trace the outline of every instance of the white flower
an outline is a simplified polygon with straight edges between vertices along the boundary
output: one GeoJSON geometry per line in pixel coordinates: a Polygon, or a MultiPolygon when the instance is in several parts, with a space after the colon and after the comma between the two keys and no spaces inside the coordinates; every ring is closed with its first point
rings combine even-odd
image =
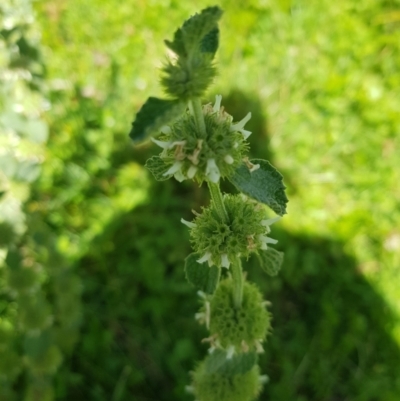
{"type": "Polygon", "coordinates": [[[225,154],[224,161],[228,164],[232,164],[234,161],[233,157],[231,155],[227,154],[226,156],[225,154]]]}
{"type": "Polygon", "coordinates": [[[227,254],[222,254],[221,257],[221,265],[222,267],[226,267],[228,270],[230,266],[230,262],[228,258],[227,254]]]}
{"type": "Polygon", "coordinates": [[[187,173],[187,177],[190,179],[192,179],[195,175],[198,169],[196,166],[192,165],[191,165],[188,170],[187,173]]]}
{"type": "Polygon", "coordinates": [[[221,104],[222,99],[222,95],[216,95],[216,99],[215,103],[213,107],[213,111],[215,112],[219,112],[221,104]]]}
{"type": "Polygon", "coordinates": [[[256,340],[255,342],[256,352],[259,353],[263,353],[264,351],[263,346],[262,348],[261,341],[263,340],[256,340]]]}
{"type": "Polygon", "coordinates": [[[232,359],[233,356],[235,352],[235,349],[233,345],[231,345],[227,350],[226,360],[227,359],[232,359]]]}
{"type": "Polygon", "coordinates": [[[182,146],[186,144],[186,142],[185,140],[181,141],[173,141],[175,142],[169,141],[164,141],[156,140],[156,139],[152,137],[150,138],[152,142],[164,149],[170,149],[178,145],[182,146]]]}
{"type": "Polygon", "coordinates": [[[270,219],[261,220],[261,225],[265,226],[267,230],[267,233],[271,232],[270,231],[270,226],[274,223],[278,221],[283,217],[280,216],[275,217],[270,219]]]}
{"type": "Polygon", "coordinates": [[[186,219],[181,218],[180,222],[181,220],[181,224],[182,223],[189,227],[189,228],[193,228],[196,227],[196,224],[185,220],[186,219]]]}
{"type": "Polygon", "coordinates": [[[173,165],[163,174],[163,176],[172,175],[176,173],[177,171],[181,170],[183,164],[182,161],[175,161],[173,165]]]}
{"type": "Polygon", "coordinates": [[[220,177],[220,172],[218,167],[216,164],[215,159],[208,159],[207,162],[206,172],[205,173],[207,177],[211,182],[216,183],[219,181],[220,177]]]}
{"type": "Polygon", "coordinates": [[[162,126],[160,130],[162,132],[160,133],[166,134],[170,134],[172,131],[170,127],[166,125],[164,126],[162,126]]]}
{"type": "Polygon", "coordinates": [[[174,174],[174,178],[179,182],[181,182],[187,178],[186,176],[185,178],[185,176],[181,170],[179,170],[174,174]]]}
{"type": "Polygon", "coordinates": [[[260,168],[260,164],[253,164],[253,166],[248,170],[251,172],[252,172],[260,168]]]}
{"type": "Polygon", "coordinates": [[[172,142],[168,141],[164,141],[156,140],[156,139],[152,137],[150,138],[152,142],[164,149],[170,149],[172,142]]]}
{"type": "Polygon", "coordinates": [[[207,261],[210,267],[212,263],[211,258],[212,254],[210,252],[206,252],[201,258],[196,261],[201,264],[207,261]]]}
{"type": "Polygon", "coordinates": [[[257,237],[260,242],[261,242],[261,246],[260,249],[264,250],[268,249],[267,243],[275,244],[279,241],[276,240],[263,235],[258,235],[257,237]]]}
{"type": "Polygon", "coordinates": [[[246,139],[251,135],[251,132],[244,129],[245,124],[250,120],[251,116],[251,112],[249,112],[241,121],[235,124],[231,125],[230,130],[232,132],[237,131],[241,132],[245,140],[246,139]]]}

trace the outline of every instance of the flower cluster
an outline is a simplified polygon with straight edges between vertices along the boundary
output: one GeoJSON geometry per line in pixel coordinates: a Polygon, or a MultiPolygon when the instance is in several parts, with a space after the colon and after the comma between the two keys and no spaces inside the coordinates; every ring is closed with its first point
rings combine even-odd
{"type": "Polygon", "coordinates": [[[199,182],[206,180],[216,184],[222,177],[230,177],[241,163],[248,148],[247,139],[251,132],[244,129],[245,124],[251,119],[251,113],[247,114],[240,122],[233,124],[232,118],[221,105],[222,96],[217,94],[215,104],[205,104],[202,109],[205,126],[205,134],[200,131],[196,125],[193,109],[189,106],[189,110],[171,126],[165,126],[161,129],[162,135],[157,139],[152,138],[152,141],[163,149],[159,157],[164,162],[165,170],[162,175],[167,178],[174,176],[180,182],[186,179],[195,179],[199,182]]]}
{"type": "Polygon", "coordinates": [[[200,263],[208,262],[209,266],[225,267],[228,268],[233,260],[239,256],[247,257],[253,252],[267,249],[269,244],[276,244],[277,240],[268,237],[270,230],[270,225],[281,218],[279,217],[268,219],[266,218],[264,206],[252,200],[241,194],[242,195],[224,195],[224,203],[228,217],[228,221],[222,221],[213,203],[208,207],[203,209],[203,212],[196,217],[193,222],[189,222],[182,219],[181,221],[189,227],[193,248],[202,257],[197,261],[200,263]]]}
{"type": "Polygon", "coordinates": [[[233,301],[232,296],[234,284],[231,277],[221,281],[210,302],[204,299],[204,305],[200,313],[196,314],[196,318],[201,322],[206,323],[211,335],[205,341],[209,342],[211,346],[210,350],[211,352],[215,349],[224,349],[227,353],[227,359],[231,358],[235,353],[254,351],[259,353],[263,352],[262,344],[270,328],[271,315],[266,309],[266,305],[258,288],[253,284],[245,282],[243,289],[243,301],[240,309],[236,308],[233,301]]]}

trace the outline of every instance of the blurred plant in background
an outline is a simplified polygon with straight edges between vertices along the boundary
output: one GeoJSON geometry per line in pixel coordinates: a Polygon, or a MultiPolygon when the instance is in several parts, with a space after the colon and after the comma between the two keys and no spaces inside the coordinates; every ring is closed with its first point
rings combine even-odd
{"type": "MultiPolygon", "coordinates": [[[[20,294],[9,289],[5,249],[15,249],[25,263],[33,262],[38,299],[53,321],[46,330],[55,333],[60,321],[81,322],[79,338],[71,354],[54,333],[44,348],[57,347],[59,365],[56,375],[43,375],[46,389],[52,376],[55,399],[109,401],[162,399],[167,400],[187,399],[184,390],[193,359],[200,359],[205,350],[192,346],[204,337],[192,320],[169,316],[188,316],[198,306],[191,300],[191,289],[183,283],[183,261],[189,250],[189,238],[184,226],[175,224],[187,208],[188,193],[194,209],[207,202],[205,192],[184,182],[179,187],[171,183],[153,184],[141,166],[154,150],[146,146],[134,151],[126,143],[126,127],[146,96],[160,94],[160,87],[153,73],[163,49],[162,40],[187,16],[208,5],[204,0],[195,4],[165,0],[119,2],[115,0],[39,0],[34,2],[35,21],[29,1],[1,1],[1,119],[0,155],[1,185],[0,352],[15,360],[1,372],[1,389],[9,392],[11,384],[19,401],[37,376],[26,351],[27,332],[19,323],[20,294]],[[32,78],[8,78],[17,72],[9,63],[22,58],[32,78]],[[16,43],[22,35],[29,46],[40,50],[41,59],[29,56],[16,43]],[[17,121],[36,126],[28,131],[3,120],[10,109],[17,121]],[[30,28],[9,31],[5,11],[19,15],[16,25],[30,28]],[[72,279],[60,293],[55,276],[65,270],[72,279]],[[70,312],[57,312],[56,293],[67,298],[70,312]],[[78,291],[82,291],[83,307],[79,307],[78,291]]],[[[263,283],[262,290],[271,298],[274,334],[260,363],[274,383],[266,385],[261,399],[312,401],[317,400],[398,401],[400,390],[398,373],[400,335],[398,285],[400,258],[400,176],[397,151],[400,147],[400,99],[397,94],[400,83],[400,2],[379,0],[298,1],[250,0],[242,4],[225,0],[219,5],[226,10],[221,29],[223,47],[216,60],[227,67],[210,94],[222,93],[227,108],[237,120],[244,101],[253,113],[248,129],[254,134],[249,138],[254,157],[267,158],[284,171],[291,201],[288,218],[277,238],[287,253],[282,275],[269,281],[257,276],[257,270],[249,268],[250,279],[263,283]],[[233,93],[223,92],[235,82],[233,93]]]]}
{"type": "Polygon", "coordinates": [[[26,401],[47,400],[54,399],[52,379],[63,359],[63,353],[70,353],[76,341],[80,319],[80,281],[56,249],[53,233],[43,224],[34,204],[29,201],[32,183],[38,178],[45,155],[45,146],[48,136],[48,126],[43,117],[44,111],[50,108],[44,94],[44,66],[40,56],[39,33],[33,26],[33,12],[28,1],[4,1],[0,7],[1,22],[0,31],[0,72],[2,83],[1,90],[0,135],[0,184],[1,188],[0,211],[0,245],[1,249],[0,280],[0,400],[19,400],[24,395],[26,401]]]}

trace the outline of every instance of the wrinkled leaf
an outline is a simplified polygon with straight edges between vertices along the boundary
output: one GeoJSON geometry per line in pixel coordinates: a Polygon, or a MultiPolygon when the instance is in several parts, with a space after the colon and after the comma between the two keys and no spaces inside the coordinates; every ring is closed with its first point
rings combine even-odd
{"type": "Polygon", "coordinates": [[[284,253],[277,250],[273,248],[269,248],[265,251],[261,251],[257,254],[260,264],[261,268],[268,274],[271,276],[276,276],[279,271],[283,263],[284,253]]]}
{"type": "Polygon", "coordinates": [[[208,52],[215,53],[218,46],[218,32],[217,23],[222,14],[222,10],[218,6],[209,7],[196,14],[185,21],[181,28],[180,28],[175,32],[173,42],[166,40],[165,44],[178,55],[182,57],[187,57],[200,46],[204,52],[208,52]],[[211,33],[217,29],[217,32],[211,33]],[[210,37],[206,38],[209,33],[210,37]],[[202,43],[204,39],[206,43],[202,43]]]}
{"type": "Polygon", "coordinates": [[[252,172],[249,171],[249,169],[245,163],[238,167],[234,175],[229,179],[236,187],[240,191],[254,199],[268,206],[279,215],[282,215],[286,213],[286,205],[288,201],[285,192],[285,186],[283,183],[283,177],[268,161],[260,159],[254,159],[249,161],[253,164],[259,164],[260,168],[252,172]]]}
{"type": "Polygon", "coordinates": [[[132,125],[132,128],[129,135],[133,141],[138,142],[147,138],[151,135],[157,134],[161,127],[170,123],[181,115],[186,110],[186,104],[178,100],[166,100],[153,97],[149,97],[137,114],[135,120],[132,125]]]}
{"type": "Polygon", "coordinates": [[[151,172],[157,181],[164,181],[170,178],[172,176],[168,175],[166,176],[162,175],[168,170],[168,168],[162,159],[158,156],[154,156],[152,157],[146,161],[145,167],[151,172]]]}
{"type": "Polygon", "coordinates": [[[187,280],[196,288],[208,294],[213,294],[218,284],[220,276],[220,270],[218,267],[214,266],[209,267],[207,263],[198,264],[197,260],[200,259],[200,255],[196,253],[191,253],[185,260],[185,271],[187,280]]]}
{"type": "Polygon", "coordinates": [[[219,31],[218,27],[216,27],[203,37],[202,41],[201,39],[200,50],[204,53],[210,53],[215,54],[218,48],[219,44],[219,31]]]}
{"type": "Polygon", "coordinates": [[[242,353],[233,355],[230,359],[227,359],[227,355],[226,351],[221,350],[217,349],[209,356],[207,358],[205,362],[205,368],[208,374],[213,374],[217,373],[220,374],[229,375],[230,376],[238,374],[244,374],[253,368],[257,361],[257,354],[254,352],[242,353]]]}

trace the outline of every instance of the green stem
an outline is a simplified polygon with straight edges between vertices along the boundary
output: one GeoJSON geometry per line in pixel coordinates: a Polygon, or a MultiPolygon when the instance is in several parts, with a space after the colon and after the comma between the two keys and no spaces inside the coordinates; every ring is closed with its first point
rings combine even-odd
{"type": "Polygon", "coordinates": [[[189,107],[193,114],[195,119],[196,125],[198,129],[201,136],[205,138],[207,136],[205,123],[204,118],[201,101],[199,98],[194,98],[189,101],[189,107]]]}
{"type": "Polygon", "coordinates": [[[233,298],[235,307],[239,309],[240,308],[242,304],[243,292],[243,284],[244,282],[241,261],[240,257],[237,257],[232,261],[230,270],[231,270],[234,287],[233,285],[233,298]]]}
{"type": "Polygon", "coordinates": [[[219,216],[223,222],[227,222],[228,220],[228,215],[226,211],[221,191],[220,190],[219,183],[213,183],[209,181],[207,181],[211,196],[213,202],[219,216]]]}

